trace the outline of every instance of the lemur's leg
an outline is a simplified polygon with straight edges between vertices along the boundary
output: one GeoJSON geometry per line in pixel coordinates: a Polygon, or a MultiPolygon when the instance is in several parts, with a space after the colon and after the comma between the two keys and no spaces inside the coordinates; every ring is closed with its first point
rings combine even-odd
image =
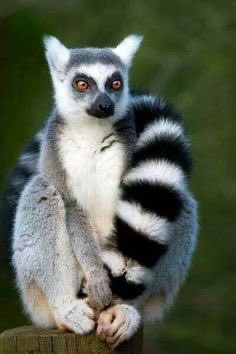
{"type": "Polygon", "coordinates": [[[85,301],[76,297],[80,284],[80,279],[78,279],[78,265],[76,261],[66,229],[65,216],[65,208],[61,197],[57,190],[40,176],[36,176],[29,183],[24,190],[19,202],[16,217],[14,234],[13,255],[13,261],[16,271],[18,285],[21,291],[26,311],[30,314],[33,322],[38,325],[44,327],[48,327],[56,325],[60,327],[65,327],[81,334],[87,333],[94,329],[94,311],[89,307],[85,301]]]}
{"type": "Polygon", "coordinates": [[[120,345],[122,342],[126,341],[132,337],[135,333],[140,325],[141,321],[141,317],[138,311],[133,306],[125,304],[117,304],[102,312],[101,313],[98,320],[97,329],[96,333],[99,338],[104,341],[111,345],[113,349],[120,345]]]}

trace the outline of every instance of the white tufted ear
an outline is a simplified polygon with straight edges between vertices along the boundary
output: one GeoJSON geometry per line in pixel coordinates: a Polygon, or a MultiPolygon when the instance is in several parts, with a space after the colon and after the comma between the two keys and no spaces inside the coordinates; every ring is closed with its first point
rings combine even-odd
{"type": "Polygon", "coordinates": [[[136,53],[139,48],[143,38],[143,36],[133,35],[131,35],[127,37],[115,48],[113,50],[114,53],[119,56],[123,63],[129,67],[131,65],[134,54],[136,53]]]}
{"type": "Polygon", "coordinates": [[[45,36],[44,39],[45,53],[49,66],[52,75],[56,74],[61,78],[63,77],[65,72],[66,66],[68,63],[70,56],[70,50],[65,47],[58,39],[52,36],[45,36]]]}

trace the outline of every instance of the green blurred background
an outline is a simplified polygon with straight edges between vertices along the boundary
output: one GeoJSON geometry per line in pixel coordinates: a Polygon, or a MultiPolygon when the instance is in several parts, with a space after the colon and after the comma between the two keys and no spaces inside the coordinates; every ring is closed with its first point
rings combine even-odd
{"type": "MultiPolygon", "coordinates": [[[[201,227],[198,246],[188,280],[182,289],[174,307],[161,325],[154,324],[145,327],[145,353],[181,354],[236,353],[235,322],[236,289],[235,276],[236,183],[235,142],[236,121],[233,112],[235,97],[235,76],[233,70],[235,59],[236,28],[235,24],[236,0],[180,0],[124,1],[61,0],[56,1],[42,0],[0,0],[0,188],[3,188],[7,173],[14,164],[23,146],[39,128],[52,107],[52,90],[46,62],[43,55],[42,38],[43,34],[52,34],[59,37],[68,47],[93,46],[113,46],[129,33],[139,33],[144,35],[143,45],[135,60],[131,75],[132,85],[136,88],[147,89],[165,96],[183,113],[192,138],[195,166],[192,182],[192,188],[199,202],[200,220],[201,227]]],[[[26,323],[8,268],[0,268],[0,331],[26,323]]]]}

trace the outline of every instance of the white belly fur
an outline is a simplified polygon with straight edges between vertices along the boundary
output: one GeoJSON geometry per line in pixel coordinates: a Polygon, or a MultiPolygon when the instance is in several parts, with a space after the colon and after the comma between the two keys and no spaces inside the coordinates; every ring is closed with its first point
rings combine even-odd
{"type": "Polygon", "coordinates": [[[114,136],[102,143],[101,142],[103,138],[112,132],[111,122],[93,120],[92,122],[75,126],[66,126],[64,131],[60,137],[59,144],[59,151],[67,177],[67,183],[71,196],[75,198],[80,206],[84,209],[88,216],[91,223],[94,227],[100,242],[106,238],[110,233],[112,229],[112,221],[116,208],[117,202],[119,195],[119,186],[124,167],[124,163],[125,157],[123,145],[120,143],[114,143],[110,148],[106,149],[102,152],[100,150],[103,146],[108,145],[110,140],[114,140],[114,136]]]}

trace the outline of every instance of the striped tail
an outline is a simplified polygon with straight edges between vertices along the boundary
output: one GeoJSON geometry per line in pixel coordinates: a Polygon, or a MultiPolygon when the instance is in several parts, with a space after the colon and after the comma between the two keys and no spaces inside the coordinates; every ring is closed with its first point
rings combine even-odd
{"type": "MultiPolygon", "coordinates": [[[[181,117],[163,100],[152,96],[142,95],[133,98],[136,127],[138,138],[130,167],[121,185],[122,193],[114,223],[114,232],[112,239],[120,253],[143,268],[143,274],[148,273],[151,269],[168,250],[168,246],[176,222],[183,208],[183,193],[186,187],[187,178],[191,171],[191,154],[189,141],[185,133],[181,117]]],[[[131,300],[142,294],[146,287],[145,281],[140,281],[140,277],[135,275],[137,267],[130,268],[127,272],[119,277],[111,276],[112,291],[124,300],[131,300]]]]}

